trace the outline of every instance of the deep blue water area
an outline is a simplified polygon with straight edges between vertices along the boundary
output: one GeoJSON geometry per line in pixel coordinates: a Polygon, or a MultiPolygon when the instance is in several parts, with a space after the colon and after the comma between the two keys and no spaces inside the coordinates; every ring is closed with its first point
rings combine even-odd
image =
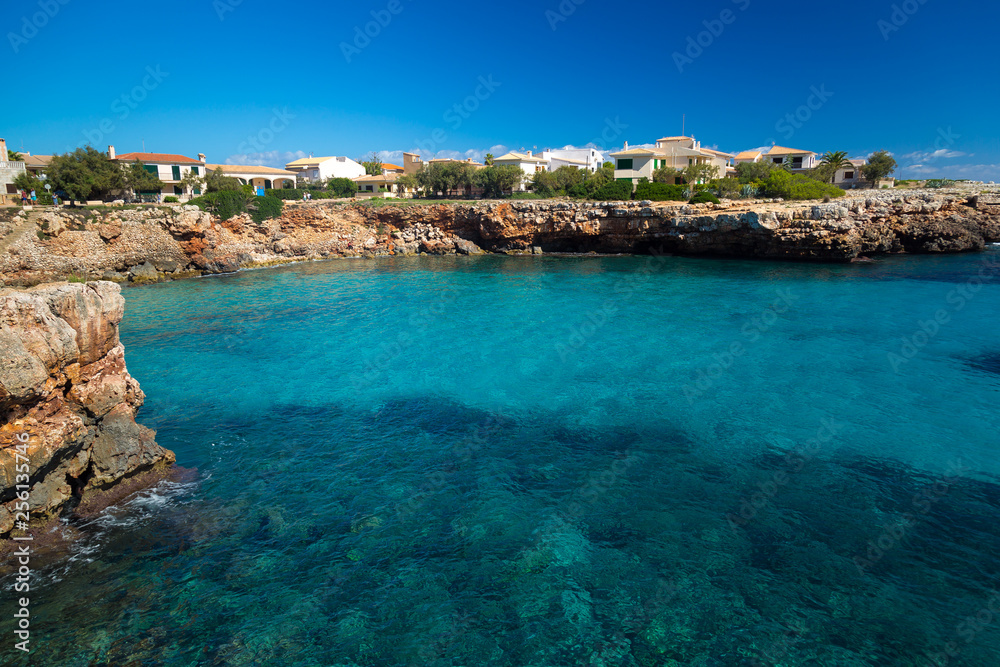
{"type": "Polygon", "coordinates": [[[164,483],[89,523],[68,559],[39,572],[33,585],[33,665],[258,665],[321,666],[468,665],[1000,665],[1000,272],[996,247],[985,254],[885,259],[870,265],[827,265],[637,257],[460,257],[330,261],[128,289],[122,333],[129,368],[148,396],[139,418],[191,473],[183,481],[164,483]]]}

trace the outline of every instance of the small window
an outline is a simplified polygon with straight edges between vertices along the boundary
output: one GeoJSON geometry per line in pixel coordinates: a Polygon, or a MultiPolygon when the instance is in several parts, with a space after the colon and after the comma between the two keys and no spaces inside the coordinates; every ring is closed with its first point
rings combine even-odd
{"type": "Polygon", "coordinates": [[[193,194],[196,195],[201,195],[201,191],[200,188],[194,188],[193,190],[193,194]]]}
{"type": "Polygon", "coordinates": [[[784,163],[784,159],[782,158],[773,158],[772,161],[775,164],[780,165],[784,163]]]}
{"type": "Polygon", "coordinates": [[[155,165],[144,165],[144,169],[149,173],[155,176],[158,176],[158,167],[155,165]]]}
{"type": "Polygon", "coordinates": [[[792,162],[794,168],[801,168],[803,163],[803,158],[801,157],[795,157],[792,162]]]}
{"type": "Polygon", "coordinates": [[[844,180],[853,180],[855,177],[855,172],[853,171],[846,171],[844,175],[844,180]]]}
{"type": "Polygon", "coordinates": [[[184,193],[183,189],[179,186],[174,186],[174,195],[183,195],[184,193]]]}
{"type": "Polygon", "coordinates": [[[191,171],[194,175],[199,176],[199,174],[200,176],[199,167],[195,166],[191,167],[191,171]]]}
{"type": "Polygon", "coordinates": [[[617,162],[617,169],[622,170],[633,170],[633,159],[619,159],[617,162]]]}
{"type": "Polygon", "coordinates": [[[178,181],[181,180],[181,167],[175,164],[172,168],[172,180],[178,181]]]}
{"type": "Polygon", "coordinates": [[[17,192],[16,187],[12,184],[8,183],[7,185],[6,183],[6,193],[9,194],[16,194],[17,192]]]}

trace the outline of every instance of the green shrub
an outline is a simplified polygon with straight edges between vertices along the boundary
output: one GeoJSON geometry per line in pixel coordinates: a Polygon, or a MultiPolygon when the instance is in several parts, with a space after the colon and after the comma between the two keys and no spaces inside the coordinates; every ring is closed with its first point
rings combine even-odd
{"type": "Polygon", "coordinates": [[[222,220],[228,220],[234,216],[247,211],[247,195],[242,191],[225,190],[207,194],[190,201],[189,204],[196,205],[204,211],[212,212],[222,220]]]}
{"type": "Polygon", "coordinates": [[[567,189],[567,195],[574,198],[587,198],[588,194],[586,186],[582,183],[580,183],[572,186],[567,189]]]}
{"type": "Polygon", "coordinates": [[[640,200],[663,201],[682,201],[686,199],[684,186],[657,182],[638,183],[636,190],[635,197],[640,200]]]}
{"type": "Polygon", "coordinates": [[[591,195],[592,199],[607,201],[620,201],[632,199],[632,185],[631,180],[617,181],[617,180],[608,183],[602,186],[591,195]]]}
{"type": "Polygon", "coordinates": [[[269,196],[257,197],[253,204],[253,208],[251,211],[251,217],[257,224],[261,223],[265,220],[280,217],[283,211],[284,201],[276,197],[269,196]]]}
{"type": "Polygon", "coordinates": [[[925,182],[925,188],[940,188],[951,187],[955,185],[955,181],[948,179],[930,179],[925,182]]]}
{"type": "Polygon", "coordinates": [[[694,195],[688,202],[690,204],[697,204],[708,203],[719,204],[720,200],[708,190],[704,190],[694,195]]]}
{"type": "Polygon", "coordinates": [[[163,201],[165,203],[179,203],[180,199],[176,196],[171,195],[163,197],[163,201]]]}
{"type": "Polygon", "coordinates": [[[788,200],[801,200],[822,199],[826,196],[837,198],[844,196],[844,191],[839,187],[824,183],[804,175],[791,173],[782,169],[773,170],[762,185],[765,196],[772,197],[778,197],[788,200]]]}
{"type": "Polygon", "coordinates": [[[357,191],[357,184],[352,180],[348,178],[331,178],[326,187],[333,195],[323,198],[346,198],[353,197],[357,191]]]}

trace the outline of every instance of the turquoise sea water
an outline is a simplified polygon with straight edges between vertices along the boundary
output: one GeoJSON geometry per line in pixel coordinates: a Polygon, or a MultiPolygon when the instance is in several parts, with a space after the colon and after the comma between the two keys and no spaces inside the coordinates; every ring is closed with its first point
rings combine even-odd
{"type": "MultiPolygon", "coordinates": [[[[1000,272],[996,248],[984,255],[887,259],[872,265],[836,266],[670,258],[417,258],[315,263],[127,290],[122,336],[130,369],[148,396],[140,418],[192,473],[186,481],[167,483],[84,526],[88,533],[68,561],[39,572],[32,601],[33,665],[88,665],[993,665],[1000,664],[1000,410],[1000,272]]],[[[11,664],[28,664],[4,645],[11,664]]]]}

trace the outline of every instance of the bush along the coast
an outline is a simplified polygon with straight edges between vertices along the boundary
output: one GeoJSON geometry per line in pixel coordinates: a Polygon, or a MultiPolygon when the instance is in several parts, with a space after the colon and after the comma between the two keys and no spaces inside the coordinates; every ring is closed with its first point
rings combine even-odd
{"type": "Polygon", "coordinates": [[[694,195],[688,202],[690,204],[697,204],[708,203],[719,204],[721,200],[707,190],[704,190],[694,195]]]}
{"type": "Polygon", "coordinates": [[[282,214],[284,203],[281,199],[273,196],[256,197],[242,190],[238,191],[226,190],[227,191],[214,192],[192,200],[188,203],[198,206],[201,210],[212,213],[223,220],[227,220],[237,215],[249,212],[255,222],[260,223],[267,219],[278,217],[282,214]]]}
{"type": "Polygon", "coordinates": [[[661,201],[683,201],[686,199],[685,194],[685,189],[683,186],[658,182],[640,182],[636,188],[635,197],[640,200],[661,201]]]}
{"type": "Polygon", "coordinates": [[[830,185],[804,175],[791,173],[782,169],[774,169],[762,184],[764,192],[768,197],[778,197],[788,200],[800,200],[823,199],[824,197],[837,198],[844,195],[844,190],[836,186],[830,185]]]}
{"type": "Polygon", "coordinates": [[[612,181],[603,186],[591,195],[591,198],[606,201],[613,201],[630,200],[632,197],[632,184],[630,179],[625,181],[612,181]]]}

